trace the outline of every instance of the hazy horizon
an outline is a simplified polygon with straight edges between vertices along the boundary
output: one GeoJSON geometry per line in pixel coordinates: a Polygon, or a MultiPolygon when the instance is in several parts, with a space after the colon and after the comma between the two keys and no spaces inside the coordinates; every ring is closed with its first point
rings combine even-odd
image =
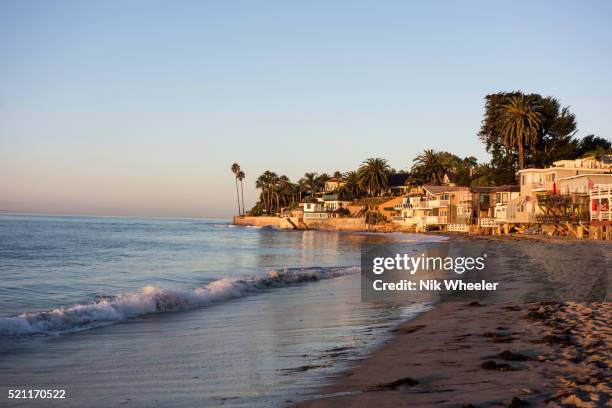
{"type": "Polygon", "coordinates": [[[236,191],[230,165],[237,161],[245,172],[245,207],[250,208],[258,197],[253,182],[267,168],[296,180],[308,171],[327,172],[354,170],[367,157],[385,157],[393,168],[407,170],[415,156],[426,147],[489,160],[477,136],[487,93],[517,90],[555,96],[577,116],[579,138],[592,133],[609,139],[612,131],[608,110],[612,103],[612,29],[609,25],[612,4],[604,1],[574,2],[453,3],[359,2],[261,3],[239,2],[68,2],[4,1],[0,3],[0,177],[0,213],[201,218],[228,218],[236,212],[236,191]]]}

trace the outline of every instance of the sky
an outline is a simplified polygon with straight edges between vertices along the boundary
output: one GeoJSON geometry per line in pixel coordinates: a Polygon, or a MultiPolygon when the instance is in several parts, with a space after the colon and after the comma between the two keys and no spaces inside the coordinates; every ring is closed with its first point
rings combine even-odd
{"type": "Polygon", "coordinates": [[[296,180],[308,171],[327,172],[354,170],[367,157],[384,157],[395,169],[408,169],[417,154],[427,148],[450,151],[458,155],[490,159],[477,137],[487,93],[518,90],[556,96],[577,115],[578,136],[593,134],[610,139],[612,135],[612,1],[471,1],[467,2],[345,1],[61,1],[0,0],[0,212],[137,216],[228,218],[236,212],[235,184],[230,165],[237,161],[245,173],[246,207],[256,201],[255,178],[268,169],[296,180]]]}

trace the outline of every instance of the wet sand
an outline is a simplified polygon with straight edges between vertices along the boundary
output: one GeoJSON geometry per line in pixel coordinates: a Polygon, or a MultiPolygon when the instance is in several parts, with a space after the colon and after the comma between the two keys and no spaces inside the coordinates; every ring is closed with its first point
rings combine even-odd
{"type": "Polygon", "coordinates": [[[447,302],[407,323],[395,331],[391,339],[368,358],[339,377],[335,383],[324,389],[312,400],[300,403],[300,407],[328,407],[395,406],[434,407],[565,406],[596,407],[610,405],[612,331],[609,326],[612,314],[607,283],[612,245],[606,242],[572,242],[542,239],[452,238],[469,244],[484,245],[498,263],[492,270],[495,279],[503,282],[502,289],[483,301],[471,303],[447,302]],[[606,300],[598,302],[583,301],[594,297],[606,300]],[[544,301],[548,296],[555,302],[544,301]]]}

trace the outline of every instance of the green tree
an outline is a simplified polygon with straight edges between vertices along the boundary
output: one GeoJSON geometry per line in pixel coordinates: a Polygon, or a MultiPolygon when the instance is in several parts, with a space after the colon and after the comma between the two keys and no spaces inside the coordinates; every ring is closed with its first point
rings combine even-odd
{"type": "Polygon", "coordinates": [[[574,138],[577,126],[575,116],[567,107],[562,107],[559,101],[553,97],[539,98],[532,96],[537,110],[541,115],[542,120],[538,128],[537,135],[537,139],[533,147],[526,156],[526,164],[540,168],[551,166],[554,161],[573,158],[577,146],[577,142],[574,138]]]}
{"type": "Polygon", "coordinates": [[[451,168],[451,164],[448,156],[443,152],[437,152],[431,149],[426,149],[413,160],[413,165],[411,169],[411,172],[413,176],[413,183],[419,183],[423,184],[430,183],[441,184],[445,175],[451,168]]]}
{"type": "Polygon", "coordinates": [[[600,159],[606,154],[610,154],[610,150],[612,147],[612,142],[603,138],[593,135],[587,135],[578,142],[576,148],[575,155],[578,159],[578,157],[583,157],[587,156],[594,157],[600,159]]]}
{"type": "Polygon", "coordinates": [[[359,168],[357,174],[360,188],[370,196],[377,195],[381,195],[388,189],[389,183],[390,167],[385,159],[379,158],[367,158],[359,168]]]}

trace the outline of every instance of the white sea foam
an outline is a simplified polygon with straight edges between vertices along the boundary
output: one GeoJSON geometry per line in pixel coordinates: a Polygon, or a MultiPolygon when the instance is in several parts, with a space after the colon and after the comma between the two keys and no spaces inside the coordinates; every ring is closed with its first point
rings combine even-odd
{"type": "Polygon", "coordinates": [[[238,225],[226,223],[217,223],[215,224],[209,224],[209,226],[216,228],[234,228],[238,225]]]}
{"type": "Polygon", "coordinates": [[[146,286],[138,292],[122,294],[112,298],[100,300],[89,304],[79,304],[43,312],[24,313],[17,316],[0,318],[0,336],[18,336],[36,334],[54,334],[79,330],[110,324],[149,314],[183,310],[204,306],[243,296],[270,288],[334,277],[358,271],[359,267],[340,267],[336,268],[319,268],[291,269],[279,272],[274,270],[262,276],[241,279],[225,278],[214,281],[205,286],[191,290],[165,288],[154,286],[146,286]]]}

